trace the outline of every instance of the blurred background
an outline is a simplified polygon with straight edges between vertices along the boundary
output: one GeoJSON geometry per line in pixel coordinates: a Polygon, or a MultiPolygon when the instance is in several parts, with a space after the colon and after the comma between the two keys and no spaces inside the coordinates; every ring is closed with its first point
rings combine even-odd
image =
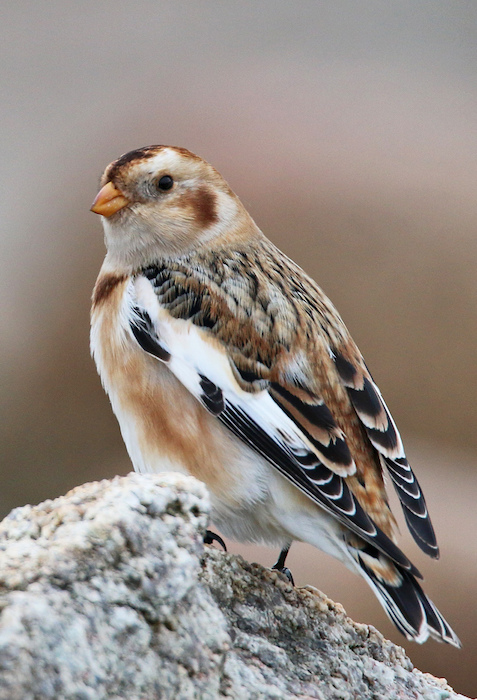
{"type": "MultiPolygon", "coordinates": [[[[88,211],[104,167],[122,153],[140,146],[159,143],[185,146],[213,163],[237,192],[267,235],[316,278],[337,306],[360,347],[403,433],[410,457],[426,493],[442,549],[440,563],[429,561],[403,533],[402,544],[425,575],[425,588],[455,628],[465,645],[461,651],[431,642],[425,645],[404,644],[413,662],[422,670],[444,677],[461,693],[476,695],[477,593],[476,505],[477,265],[477,4],[472,0],[411,1],[355,0],[226,3],[218,0],[65,2],[4,2],[0,32],[1,76],[0,157],[1,253],[1,511],[55,496],[82,482],[128,472],[131,466],[89,354],[89,299],[104,253],[100,219],[88,211]]],[[[298,585],[313,584],[341,603],[355,620],[371,623],[394,641],[403,644],[366,584],[314,549],[294,545],[288,561],[298,585]]],[[[276,552],[234,544],[231,549],[268,566],[274,563],[276,552]]]]}

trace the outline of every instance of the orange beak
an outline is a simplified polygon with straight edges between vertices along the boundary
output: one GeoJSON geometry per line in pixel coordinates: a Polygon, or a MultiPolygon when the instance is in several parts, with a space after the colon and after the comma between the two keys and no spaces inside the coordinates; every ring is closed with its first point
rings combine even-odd
{"type": "Polygon", "coordinates": [[[103,186],[97,195],[91,207],[91,211],[106,217],[109,217],[123,208],[130,203],[119,190],[115,188],[111,182],[109,182],[103,186]]]}

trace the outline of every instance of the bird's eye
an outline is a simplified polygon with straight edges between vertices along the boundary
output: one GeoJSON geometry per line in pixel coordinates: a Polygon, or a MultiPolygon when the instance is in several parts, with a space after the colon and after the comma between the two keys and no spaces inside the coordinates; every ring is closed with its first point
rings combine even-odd
{"type": "Polygon", "coordinates": [[[174,181],[172,177],[168,175],[163,175],[157,182],[157,186],[159,190],[166,191],[171,189],[174,183],[174,181]]]}

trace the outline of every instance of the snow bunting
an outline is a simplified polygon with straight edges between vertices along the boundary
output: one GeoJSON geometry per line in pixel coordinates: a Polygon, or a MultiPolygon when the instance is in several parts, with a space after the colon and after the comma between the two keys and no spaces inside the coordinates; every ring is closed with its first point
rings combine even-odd
{"type": "Polygon", "coordinates": [[[92,211],[102,216],[107,253],[93,292],[91,349],[135,469],[142,473],[181,469],[206,483],[212,497],[212,519],[224,534],[238,540],[280,545],[282,551],[276,566],[283,568],[291,541],[305,541],[327,552],[364,577],[399,630],[408,638],[423,643],[429,636],[459,646],[456,635],[417,582],[420,573],[394,542],[394,524],[382,478],[387,473],[399,496],[406,521],[417,544],[433,558],[439,551],[422,492],[405,455],[400,435],[378,389],[340,316],[316,283],[262,234],[236,195],[213,166],[181,147],[149,146],[125,154],[106,168],[92,211]]]}

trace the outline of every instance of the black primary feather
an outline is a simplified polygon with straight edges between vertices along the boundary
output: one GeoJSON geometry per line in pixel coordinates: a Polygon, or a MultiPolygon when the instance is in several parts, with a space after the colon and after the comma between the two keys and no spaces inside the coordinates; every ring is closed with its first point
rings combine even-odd
{"type": "Polygon", "coordinates": [[[390,414],[374,382],[365,376],[361,382],[356,379],[360,376],[355,366],[335,351],[333,355],[336,368],[343,384],[347,389],[354,408],[364,427],[371,442],[381,456],[400,501],[404,516],[410,532],[418,546],[427,554],[434,558],[439,558],[439,550],[424,496],[417,480],[403,452],[398,456],[393,455],[400,442],[399,434],[390,414]],[[384,416],[384,427],[377,427],[378,420],[383,421],[384,416]],[[377,424],[372,426],[373,419],[377,424]]]}

